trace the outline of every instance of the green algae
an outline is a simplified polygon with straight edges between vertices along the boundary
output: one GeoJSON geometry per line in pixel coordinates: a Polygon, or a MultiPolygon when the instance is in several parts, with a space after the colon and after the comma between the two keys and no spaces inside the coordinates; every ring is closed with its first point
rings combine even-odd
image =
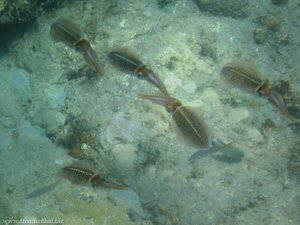
{"type": "Polygon", "coordinates": [[[247,17],[249,14],[249,1],[247,0],[224,1],[222,0],[194,0],[194,1],[198,6],[200,10],[208,11],[214,15],[220,15],[234,17],[247,17]]]}
{"type": "MultiPolygon", "coordinates": [[[[94,221],[95,224],[101,224],[120,225],[118,224],[127,225],[134,225],[134,223],[130,221],[130,219],[126,213],[125,209],[118,206],[114,205],[109,201],[105,199],[97,200],[99,199],[94,199],[90,201],[85,201],[77,197],[75,192],[71,192],[66,189],[64,189],[56,194],[56,199],[60,204],[60,212],[52,212],[54,217],[62,219],[64,222],[64,224],[71,224],[76,225],[83,224],[87,224],[87,221],[94,221]]],[[[51,217],[47,211],[46,213],[47,217],[51,217]]],[[[39,216],[42,217],[42,215],[39,216]]]]}

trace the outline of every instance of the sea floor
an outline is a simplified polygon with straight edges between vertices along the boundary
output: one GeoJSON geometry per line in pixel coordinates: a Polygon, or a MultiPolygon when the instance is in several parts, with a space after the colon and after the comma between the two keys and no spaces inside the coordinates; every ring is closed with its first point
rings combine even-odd
{"type": "Polygon", "coordinates": [[[299,138],[300,98],[299,53],[300,38],[300,4],[295,0],[290,0],[287,4],[278,6],[268,1],[253,1],[245,5],[215,1],[155,1],[119,0],[109,1],[92,0],[66,4],[55,12],[42,13],[37,22],[23,37],[11,43],[9,52],[1,53],[0,70],[0,224],[19,224],[114,225],[119,224],[154,225],[231,225],[235,224],[276,225],[300,225],[300,145],[299,138]],[[198,150],[179,140],[172,126],[172,116],[165,108],[140,98],[138,94],[158,94],[158,90],[146,81],[120,72],[108,62],[107,53],[116,46],[125,46],[134,50],[160,77],[173,97],[180,99],[184,105],[198,108],[215,137],[235,147],[190,162],[189,157],[198,150]],[[260,72],[282,93],[288,108],[295,119],[293,123],[289,121],[263,97],[252,95],[223,85],[219,76],[222,66],[235,58],[253,61],[260,72]],[[87,69],[85,62],[79,52],[49,38],[50,25],[61,16],[70,18],[79,25],[99,56],[104,76],[97,76],[87,69]],[[58,179],[61,168],[83,158],[93,159],[103,177],[116,180],[128,186],[128,190],[121,190],[74,185],[66,179],[31,198],[27,198],[30,193],[52,184],[58,179]]]}

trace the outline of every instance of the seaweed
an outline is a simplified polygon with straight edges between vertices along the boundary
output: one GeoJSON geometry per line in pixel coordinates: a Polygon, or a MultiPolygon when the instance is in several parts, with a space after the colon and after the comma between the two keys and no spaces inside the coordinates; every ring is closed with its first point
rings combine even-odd
{"type": "Polygon", "coordinates": [[[160,152],[159,147],[150,143],[151,141],[149,143],[141,142],[138,143],[137,159],[135,163],[135,167],[136,171],[139,171],[144,170],[150,166],[156,164],[160,156],[160,152]]]}
{"type": "Polygon", "coordinates": [[[13,42],[14,40],[23,36],[26,31],[34,26],[37,19],[39,15],[46,11],[52,11],[62,6],[65,1],[47,0],[18,0],[14,1],[4,0],[0,0],[0,33],[1,31],[0,39],[1,45],[0,50],[4,50],[7,51],[9,44],[13,42]]]}
{"type": "Polygon", "coordinates": [[[237,0],[233,1],[213,0],[193,0],[193,1],[198,7],[200,11],[205,11],[209,12],[214,15],[220,15],[234,17],[247,17],[249,14],[249,7],[250,5],[248,0],[237,0]]]}
{"type": "Polygon", "coordinates": [[[294,180],[298,183],[300,183],[300,143],[298,140],[298,144],[297,142],[290,150],[290,153],[289,160],[287,163],[287,168],[289,175],[289,177],[293,180],[294,180]]]}
{"type": "Polygon", "coordinates": [[[253,196],[252,196],[243,200],[240,200],[238,204],[234,205],[224,212],[226,216],[234,218],[236,217],[243,212],[253,208],[255,208],[263,204],[266,204],[267,202],[267,198],[264,196],[260,194],[258,194],[253,196]]]}
{"type": "Polygon", "coordinates": [[[288,3],[288,0],[272,0],[272,3],[275,5],[280,6],[284,5],[288,3]]]}
{"type": "Polygon", "coordinates": [[[176,0],[158,0],[157,3],[160,9],[163,9],[167,6],[173,4],[171,3],[175,3],[178,1],[176,0]]]}
{"type": "Polygon", "coordinates": [[[256,44],[262,44],[271,43],[273,47],[277,47],[280,45],[288,45],[292,43],[292,35],[288,32],[287,31],[282,29],[282,23],[285,22],[281,13],[275,10],[270,10],[264,15],[256,18],[256,23],[259,25],[252,31],[253,35],[253,39],[256,44]]]}
{"type": "Polygon", "coordinates": [[[72,157],[80,159],[86,158],[90,158],[92,159],[96,158],[97,147],[101,144],[99,142],[97,139],[97,132],[92,129],[87,127],[84,120],[76,120],[71,122],[68,129],[67,130],[66,135],[61,135],[58,139],[58,144],[60,144],[64,147],[69,150],[69,153],[72,157]]]}

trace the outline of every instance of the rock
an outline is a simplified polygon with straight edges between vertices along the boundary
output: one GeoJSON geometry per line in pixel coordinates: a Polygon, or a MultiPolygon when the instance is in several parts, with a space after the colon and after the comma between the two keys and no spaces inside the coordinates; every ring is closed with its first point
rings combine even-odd
{"type": "Polygon", "coordinates": [[[4,67],[0,69],[0,74],[5,74],[7,75],[2,77],[0,85],[1,92],[0,93],[0,105],[2,106],[0,109],[0,115],[5,117],[10,118],[16,123],[21,116],[24,109],[23,108],[27,102],[31,97],[30,76],[25,70],[16,67],[8,68],[4,67]]]}
{"type": "Polygon", "coordinates": [[[65,115],[64,115],[60,112],[52,109],[46,108],[40,108],[40,110],[35,111],[31,112],[32,124],[37,125],[45,129],[47,134],[52,134],[56,133],[56,132],[61,125],[62,127],[65,121],[65,115]]]}
{"type": "Polygon", "coordinates": [[[54,107],[55,106],[59,106],[57,107],[64,106],[65,104],[65,100],[67,96],[67,94],[65,90],[64,86],[60,85],[61,86],[55,86],[51,92],[53,93],[51,97],[50,98],[52,99],[54,107]]]}
{"type": "Polygon", "coordinates": [[[182,86],[182,81],[178,78],[176,76],[170,75],[172,76],[168,76],[164,81],[164,83],[168,89],[171,93],[175,91],[177,88],[182,86]]]}
{"type": "Polygon", "coordinates": [[[120,137],[122,136],[121,133],[120,129],[116,126],[113,124],[109,124],[106,128],[105,132],[106,140],[109,144],[118,144],[119,142],[120,137]]]}
{"type": "Polygon", "coordinates": [[[136,148],[130,144],[119,144],[113,147],[112,153],[116,161],[116,166],[119,172],[123,174],[128,174],[128,172],[132,172],[134,170],[134,166],[136,158],[136,153],[135,155],[136,149],[136,148]]]}
{"type": "Polygon", "coordinates": [[[192,94],[193,94],[197,88],[196,84],[192,81],[189,82],[182,86],[184,87],[182,87],[187,93],[192,94]]]}
{"type": "Polygon", "coordinates": [[[261,133],[256,129],[251,128],[247,130],[247,134],[246,135],[248,138],[249,142],[255,143],[260,144],[258,143],[263,143],[264,141],[264,139],[261,133]]]}
{"type": "Polygon", "coordinates": [[[15,67],[12,67],[10,71],[10,81],[11,89],[17,93],[18,93],[20,97],[24,98],[24,96],[27,96],[28,99],[31,93],[30,80],[30,76],[26,70],[15,67]]]}
{"type": "Polygon", "coordinates": [[[231,112],[231,119],[232,123],[237,123],[245,119],[250,115],[249,111],[245,108],[235,108],[237,109],[232,109],[231,112]]]}
{"type": "Polygon", "coordinates": [[[202,96],[201,94],[203,100],[205,99],[206,102],[214,102],[219,101],[219,97],[217,93],[211,88],[208,88],[204,90],[202,94],[202,96]]]}
{"type": "Polygon", "coordinates": [[[267,42],[268,40],[268,34],[266,30],[261,28],[257,28],[253,30],[253,39],[256,44],[263,44],[267,42]]]}
{"type": "Polygon", "coordinates": [[[1,104],[0,111],[0,115],[13,119],[14,121],[18,120],[21,116],[22,112],[22,108],[21,106],[20,99],[15,94],[15,93],[6,86],[4,85],[0,85],[1,90],[0,95],[0,106],[1,104]]]}
{"type": "Polygon", "coordinates": [[[126,190],[121,190],[123,191],[117,190],[111,190],[109,194],[109,195],[119,206],[123,207],[129,212],[133,213],[133,215],[138,216],[142,216],[143,218],[144,212],[142,208],[139,197],[136,192],[135,193],[132,189],[128,189],[126,190]]]}
{"type": "Polygon", "coordinates": [[[133,141],[136,136],[137,135],[140,128],[140,123],[137,121],[133,119],[128,119],[123,112],[119,112],[114,115],[112,122],[107,126],[106,131],[106,139],[109,143],[114,144],[118,143],[120,138],[124,138],[128,140],[129,141],[133,141]]]}
{"type": "Polygon", "coordinates": [[[0,132],[0,138],[1,142],[0,151],[1,153],[0,154],[1,156],[3,152],[3,156],[4,158],[4,154],[8,154],[6,152],[10,151],[14,146],[14,141],[10,132],[9,133],[7,129],[1,129],[0,132]]]}

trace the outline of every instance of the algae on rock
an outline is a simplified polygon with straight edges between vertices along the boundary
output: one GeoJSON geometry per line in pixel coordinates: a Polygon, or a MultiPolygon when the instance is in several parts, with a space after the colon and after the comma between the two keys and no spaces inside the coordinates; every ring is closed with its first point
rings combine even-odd
{"type": "Polygon", "coordinates": [[[207,11],[215,15],[221,15],[233,17],[247,17],[249,14],[249,1],[247,0],[224,1],[222,0],[194,0],[194,1],[197,5],[201,11],[207,11]]]}
{"type": "MultiPolygon", "coordinates": [[[[85,224],[92,221],[94,222],[90,224],[104,224],[117,225],[121,224],[126,225],[134,225],[126,213],[125,208],[114,205],[109,201],[105,199],[94,199],[91,201],[85,201],[76,196],[76,193],[72,192],[66,188],[62,188],[64,189],[56,194],[56,199],[60,205],[60,212],[54,211],[52,212],[54,218],[59,218],[63,220],[65,224],[69,224],[78,225],[85,224]]],[[[44,217],[46,214],[48,218],[50,211],[46,211],[44,217]]],[[[43,217],[43,213],[40,214],[39,217],[43,217]]]]}

